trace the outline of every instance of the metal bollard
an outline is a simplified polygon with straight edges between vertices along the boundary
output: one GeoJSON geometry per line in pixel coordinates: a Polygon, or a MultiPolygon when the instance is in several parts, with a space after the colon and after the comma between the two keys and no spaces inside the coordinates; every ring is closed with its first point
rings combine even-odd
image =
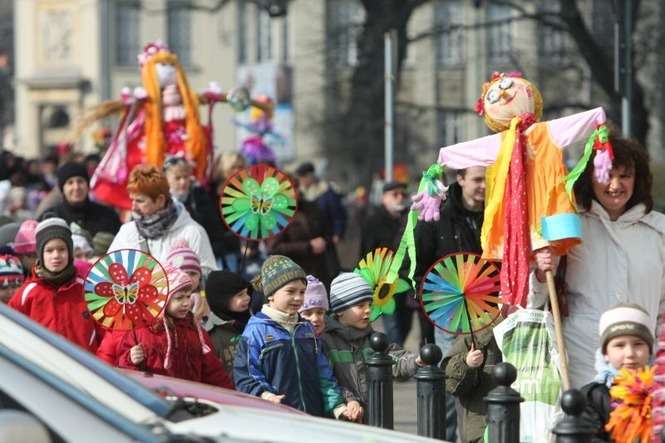
{"type": "Polygon", "coordinates": [[[421,348],[420,354],[420,358],[426,366],[418,368],[414,377],[417,381],[417,433],[419,435],[442,440],[445,439],[446,423],[445,419],[446,415],[444,394],[444,371],[437,366],[443,357],[442,352],[438,346],[434,344],[427,344],[421,348]]]}
{"type": "Polygon", "coordinates": [[[374,350],[374,354],[365,360],[368,368],[368,421],[369,425],[390,429],[394,429],[393,390],[392,369],[393,361],[391,357],[386,353],[389,343],[387,336],[379,332],[373,332],[369,340],[370,347],[374,350]]]}
{"type": "Polygon", "coordinates": [[[555,426],[553,432],[556,436],[556,443],[589,443],[595,430],[583,419],[581,415],[586,406],[586,400],[583,394],[579,390],[572,389],[564,392],[561,398],[561,407],[566,416],[555,426]]]}
{"type": "Polygon", "coordinates": [[[493,370],[493,376],[498,386],[491,391],[485,398],[487,405],[487,423],[489,443],[519,443],[520,416],[520,403],[524,400],[517,391],[510,387],[517,377],[516,370],[510,363],[503,362],[496,365],[493,370]]]}

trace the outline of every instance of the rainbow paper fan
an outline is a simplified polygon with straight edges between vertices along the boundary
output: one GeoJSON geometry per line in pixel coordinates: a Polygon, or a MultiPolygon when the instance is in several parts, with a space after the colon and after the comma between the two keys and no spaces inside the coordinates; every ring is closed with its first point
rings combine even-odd
{"type": "Polygon", "coordinates": [[[85,301],[92,317],[105,328],[125,331],[153,324],[165,306],[168,296],[168,283],[165,270],[159,262],[147,253],[132,249],[124,249],[111,252],[99,259],[89,271],[84,284],[85,301]]]}
{"type": "Polygon", "coordinates": [[[357,268],[354,271],[363,277],[373,289],[373,297],[370,321],[373,321],[383,314],[393,315],[396,307],[394,296],[409,289],[409,285],[405,280],[395,277],[396,272],[390,272],[394,261],[394,253],[386,248],[377,248],[372,252],[368,253],[365,258],[360,261],[357,268]]]}
{"type": "Polygon", "coordinates": [[[268,165],[260,164],[242,170],[233,176],[226,182],[221,199],[221,209],[223,218],[229,229],[245,240],[261,240],[278,234],[288,225],[296,210],[296,193],[292,182],[286,174],[268,165]]]}
{"type": "Polygon", "coordinates": [[[426,315],[435,326],[452,334],[463,333],[473,333],[490,325],[500,314],[499,304],[501,300],[499,294],[500,289],[499,270],[495,263],[482,259],[478,254],[457,253],[441,258],[430,267],[422,282],[420,294],[421,304],[426,315]]]}

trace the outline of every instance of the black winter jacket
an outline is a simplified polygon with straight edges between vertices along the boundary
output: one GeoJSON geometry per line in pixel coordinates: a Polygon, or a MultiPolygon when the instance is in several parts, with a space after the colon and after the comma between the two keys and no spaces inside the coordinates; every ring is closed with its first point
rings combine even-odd
{"type": "Polygon", "coordinates": [[[441,210],[439,221],[424,222],[419,220],[415,229],[415,237],[417,256],[417,264],[414,278],[419,282],[432,264],[439,259],[449,254],[458,252],[481,253],[480,236],[483,219],[483,211],[475,212],[465,209],[462,202],[462,190],[458,183],[453,183],[448,189],[448,197],[441,210]]]}
{"type": "Polygon", "coordinates": [[[595,431],[591,439],[591,443],[609,442],[611,441],[608,433],[604,430],[605,426],[609,420],[610,410],[610,396],[608,387],[604,384],[596,382],[592,382],[582,387],[581,391],[585,396],[587,404],[582,416],[595,431]]]}
{"type": "Polygon", "coordinates": [[[118,214],[112,208],[87,199],[81,206],[73,206],[64,201],[44,211],[39,221],[42,221],[49,218],[58,217],[64,219],[68,225],[73,222],[77,224],[87,231],[93,237],[99,232],[107,232],[116,235],[120,228],[121,224],[118,214]]]}

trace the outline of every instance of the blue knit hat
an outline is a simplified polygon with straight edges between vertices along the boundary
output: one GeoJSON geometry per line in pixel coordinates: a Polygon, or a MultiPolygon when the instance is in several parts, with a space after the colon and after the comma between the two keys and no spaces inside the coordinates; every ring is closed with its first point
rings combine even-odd
{"type": "Polygon", "coordinates": [[[330,308],[333,313],[339,312],[359,303],[372,300],[372,289],[363,277],[356,273],[348,272],[339,274],[332,282],[330,292],[330,308]]]}

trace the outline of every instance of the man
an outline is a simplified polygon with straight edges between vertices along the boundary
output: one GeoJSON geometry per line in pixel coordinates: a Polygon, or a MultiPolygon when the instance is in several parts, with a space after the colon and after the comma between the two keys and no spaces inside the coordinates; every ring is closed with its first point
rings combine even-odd
{"type": "MultiPolygon", "coordinates": [[[[406,222],[408,199],[406,191],[407,184],[395,181],[385,183],[382,189],[381,203],[366,219],[362,229],[361,240],[360,258],[366,257],[367,253],[372,252],[377,248],[387,247],[395,253],[399,244],[406,222]]],[[[413,296],[405,293],[395,297],[396,309],[394,314],[382,316],[385,330],[391,342],[403,345],[411,326],[415,303],[409,304],[409,297],[413,300],[413,296]]]]}
{"type": "MultiPolygon", "coordinates": [[[[170,157],[164,163],[164,170],[172,197],[183,204],[193,219],[204,228],[209,237],[214,254],[219,263],[223,263],[225,255],[224,226],[218,206],[214,204],[205,190],[195,184],[193,180],[193,168],[184,157],[170,157]]],[[[231,234],[229,250],[233,250],[234,245],[237,249],[237,238],[231,234]]],[[[228,265],[224,265],[225,270],[228,265]]]]}
{"type": "Polygon", "coordinates": [[[55,217],[64,219],[69,226],[73,221],[94,236],[97,232],[106,232],[117,233],[121,224],[117,213],[110,207],[91,201],[89,197],[89,177],[85,164],[70,162],[62,165],[57,171],[58,185],[63,198],[61,202],[44,211],[39,221],[55,217]]]}
{"type": "Polygon", "coordinates": [[[153,166],[145,165],[139,165],[130,173],[127,189],[132,205],[131,209],[133,220],[122,225],[109,248],[109,251],[128,248],[138,249],[149,253],[161,263],[165,264],[172,245],[175,240],[184,239],[199,258],[204,275],[217,268],[215,260],[207,233],[199,224],[195,222],[181,203],[171,198],[168,182],[162,171],[153,166]]]}
{"type": "MultiPolygon", "coordinates": [[[[471,167],[465,170],[458,170],[456,176],[456,182],[450,185],[447,198],[440,211],[440,221],[424,222],[418,222],[415,229],[415,237],[417,256],[416,270],[414,275],[417,285],[421,282],[425,274],[434,262],[447,255],[459,252],[476,253],[481,254],[480,236],[483,219],[485,192],[485,167],[471,167]]],[[[446,440],[455,441],[455,436],[457,416],[454,397],[446,395],[446,440]]],[[[437,328],[433,331],[436,344],[441,348],[444,356],[449,352],[456,337],[437,328]]]]}
{"type": "Polygon", "coordinates": [[[381,205],[375,208],[373,212],[368,216],[363,225],[361,239],[360,258],[362,258],[368,253],[379,247],[386,247],[394,250],[398,246],[405,222],[408,202],[407,201],[406,184],[395,181],[385,183],[382,190],[381,205]]]}

